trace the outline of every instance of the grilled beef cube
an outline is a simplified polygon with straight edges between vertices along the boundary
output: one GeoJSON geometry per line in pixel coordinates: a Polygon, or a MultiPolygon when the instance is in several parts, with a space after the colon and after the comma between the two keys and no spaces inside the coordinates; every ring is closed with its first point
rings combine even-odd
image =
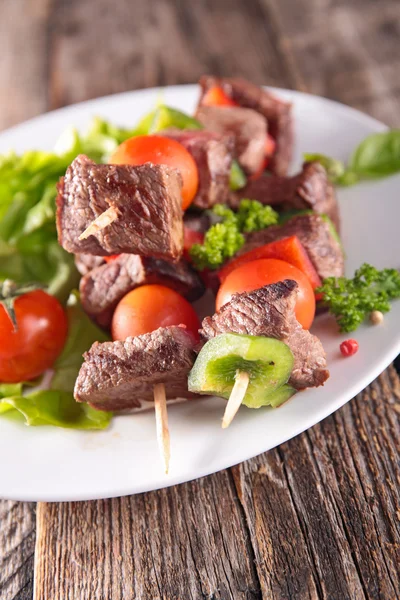
{"type": "Polygon", "coordinates": [[[306,214],[293,217],[289,221],[282,225],[272,226],[262,230],[247,235],[246,242],[244,246],[239,250],[238,255],[243,254],[255,248],[286,237],[296,235],[299,239],[307,252],[309,257],[321,279],[332,276],[338,277],[344,274],[344,258],[341,246],[333,235],[329,224],[321,215],[313,214],[306,214]]]}
{"type": "Polygon", "coordinates": [[[84,276],[92,270],[106,263],[104,257],[87,254],[76,254],[75,257],[75,265],[79,273],[84,276]]]}
{"type": "Polygon", "coordinates": [[[290,103],[278,98],[273,94],[260,87],[241,78],[220,78],[212,76],[203,76],[200,80],[202,95],[198,104],[202,105],[202,98],[209,89],[216,86],[221,87],[225,94],[242,107],[253,109],[265,117],[267,121],[269,134],[273,137],[276,143],[276,149],[270,160],[268,168],[271,172],[281,176],[286,175],[292,157],[294,140],[293,121],[290,103]]]}
{"type": "Polygon", "coordinates": [[[82,278],[80,284],[80,297],[84,309],[102,328],[110,328],[113,313],[119,301],[130,291],[143,284],[161,284],[173,289],[191,301],[197,300],[203,295],[205,288],[199,276],[183,259],[176,263],[172,263],[164,260],[127,254],[121,254],[118,258],[94,269],[82,278]]]}
{"type": "Polygon", "coordinates": [[[294,280],[285,280],[279,283],[268,285],[254,291],[235,294],[230,301],[211,317],[207,317],[203,320],[200,332],[203,338],[207,340],[223,333],[234,333],[275,338],[287,344],[293,353],[294,359],[294,367],[288,383],[298,390],[323,385],[330,375],[327,369],[325,352],[319,339],[301,326],[296,319],[294,309],[299,286],[294,280]]]}
{"type": "Polygon", "coordinates": [[[189,152],[196,163],[198,170],[199,184],[197,193],[192,204],[202,209],[208,208],[217,203],[226,203],[229,198],[229,184],[230,172],[234,151],[234,138],[230,135],[222,135],[211,131],[167,129],[160,134],[180,142],[189,152]]]}
{"type": "Polygon", "coordinates": [[[69,252],[90,254],[101,256],[123,253],[130,253],[169,259],[178,259],[183,248],[183,231],[181,201],[181,192],[182,180],[179,172],[166,166],[147,163],[141,166],[98,165],[83,155],[79,155],[70,166],[58,185],[57,210],[57,226],[59,242],[69,252]],[[79,240],[80,236],[94,220],[110,208],[115,210],[116,220],[101,230],[85,239],[79,240]]]}
{"type": "Polygon", "coordinates": [[[197,110],[196,117],[205,127],[208,130],[223,134],[230,134],[234,135],[235,143],[235,156],[241,166],[247,174],[252,174],[258,172],[265,158],[265,152],[267,133],[267,123],[265,117],[254,110],[240,107],[206,106],[200,106],[197,110]]]}
{"type": "Polygon", "coordinates": [[[230,205],[235,209],[242,198],[250,198],[258,201],[265,205],[270,205],[279,211],[311,209],[318,213],[328,215],[339,231],[339,211],[333,185],[329,182],[325,168],[319,162],[308,162],[303,165],[302,171],[293,177],[263,176],[253,181],[249,181],[246,187],[237,192],[232,192],[230,196],[230,205]]]}
{"type": "Polygon", "coordinates": [[[153,402],[153,386],[159,382],[165,385],[167,399],[184,398],[189,397],[187,386],[187,376],[195,361],[194,340],[181,326],[158,329],[150,333],[135,337],[129,337],[124,341],[94,343],[88,352],[84,354],[84,360],[75,383],[74,396],[77,401],[86,402],[96,409],[117,411],[141,407],[141,400],[153,402]]]}

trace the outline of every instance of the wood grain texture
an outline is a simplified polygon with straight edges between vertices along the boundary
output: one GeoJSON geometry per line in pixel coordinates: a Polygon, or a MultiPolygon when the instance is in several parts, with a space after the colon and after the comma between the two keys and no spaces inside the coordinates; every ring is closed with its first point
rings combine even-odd
{"type": "MultiPolygon", "coordinates": [[[[274,599],[391,600],[399,597],[400,531],[399,380],[392,367],[352,402],[311,430],[274,450],[232,469],[182,486],[132,497],[98,502],[38,505],[35,581],[35,600],[96,599],[274,599]]],[[[149,86],[193,82],[203,73],[242,75],[256,82],[305,90],[351,104],[392,125],[399,126],[400,88],[398,83],[400,22],[399,0],[268,0],[203,0],[196,2],[157,0],[120,0],[116,2],[83,0],[0,0],[0,83],[5,91],[0,98],[0,129],[52,108],[106,94],[149,86]]],[[[25,600],[32,598],[33,582],[34,506],[0,501],[0,600],[25,600]]]]}
{"type": "Polygon", "coordinates": [[[261,598],[254,566],[252,550],[233,482],[228,471],[180,486],[146,494],[96,502],[58,504],[39,504],[38,509],[35,584],[35,599],[52,600],[56,598],[77,598],[81,600],[133,598],[143,599],[158,598],[197,600],[201,598],[251,600],[261,598]]]}
{"type": "Polygon", "coordinates": [[[0,600],[11,600],[15,598],[23,600],[32,598],[35,537],[35,512],[33,504],[22,503],[10,501],[0,501],[0,600]]]}
{"type": "Polygon", "coordinates": [[[400,445],[399,434],[400,384],[395,370],[391,367],[368,388],[331,417],[277,449],[235,468],[235,479],[250,528],[263,593],[265,598],[357,598],[386,599],[399,597],[400,531],[399,521],[400,509],[400,445]]]}
{"type": "Polygon", "coordinates": [[[287,64],[291,65],[292,83],[297,88],[343,102],[368,113],[392,126],[399,127],[400,87],[396,74],[400,69],[400,55],[398,51],[400,40],[400,8],[397,0],[356,0],[351,2],[318,0],[260,0],[266,14],[280,33],[279,42],[287,64]]]}

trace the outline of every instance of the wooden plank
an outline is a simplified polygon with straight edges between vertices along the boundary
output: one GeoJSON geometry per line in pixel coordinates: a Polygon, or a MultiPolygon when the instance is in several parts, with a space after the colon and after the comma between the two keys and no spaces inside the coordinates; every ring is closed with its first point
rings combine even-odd
{"type": "Polygon", "coordinates": [[[0,96],[0,130],[31,117],[46,111],[47,107],[47,87],[46,83],[47,65],[47,21],[51,0],[14,0],[2,5],[0,24],[0,88],[2,92],[0,96]]]}
{"type": "Polygon", "coordinates": [[[242,600],[255,600],[261,598],[251,547],[233,482],[229,472],[225,472],[179,486],[147,494],[96,502],[56,504],[38,504],[35,586],[35,600],[53,600],[57,598],[78,598],[82,600],[97,598],[111,598],[115,600],[130,598],[145,600],[152,598],[196,600],[203,598],[242,600]]]}
{"type": "Polygon", "coordinates": [[[250,528],[260,582],[264,598],[341,598],[385,600],[399,597],[400,531],[399,520],[400,442],[399,437],[400,385],[397,373],[391,366],[372,385],[339,411],[316,426],[273,451],[247,462],[235,469],[235,480],[250,528]]]}
{"type": "Polygon", "coordinates": [[[34,504],[22,503],[10,501],[0,501],[0,598],[4,600],[32,598],[33,582],[33,570],[35,539],[35,517],[34,504]]]}
{"type": "Polygon", "coordinates": [[[398,33],[400,26],[400,12],[397,0],[382,0],[378,3],[373,0],[349,2],[336,1],[328,3],[324,0],[260,0],[266,15],[280,32],[279,42],[287,63],[291,65],[296,87],[343,102],[360,109],[393,126],[399,126],[400,88],[396,75],[400,68],[400,56],[398,50],[398,33]]]}
{"type": "Polygon", "coordinates": [[[133,9],[130,0],[119,0],[118,10],[107,0],[96,0],[97,22],[93,27],[93,13],[87,1],[76,0],[66,3],[59,0],[55,4],[51,19],[51,54],[49,69],[51,106],[56,107],[111,93],[137,88],[197,81],[200,75],[209,72],[230,75],[244,75],[257,82],[264,83],[267,75],[269,84],[290,86],[290,77],[281,58],[274,31],[257,2],[247,4],[245,14],[242,0],[227,0],[223,2],[169,2],[169,0],[137,1],[133,9]]]}

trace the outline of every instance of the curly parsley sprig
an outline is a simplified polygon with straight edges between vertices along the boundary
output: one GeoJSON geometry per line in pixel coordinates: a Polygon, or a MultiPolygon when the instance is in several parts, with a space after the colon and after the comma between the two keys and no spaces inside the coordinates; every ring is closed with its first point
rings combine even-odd
{"type": "Polygon", "coordinates": [[[224,205],[218,204],[211,210],[221,221],[210,227],[205,236],[203,244],[194,244],[189,251],[194,265],[197,269],[202,270],[206,268],[214,270],[223,264],[227,259],[232,257],[245,244],[245,238],[243,234],[263,229],[278,222],[279,214],[269,206],[263,206],[260,202],[243,198],[236,213],[224,205]]]}
{"type": "Polygon", "coordinates": [[[365,262],[355,273],[351,280],[344,277],[331,277],[324,279],[323,285],[315,291],[322,293],[324,303],[328,306],[329,310],[336,318],[340,331],[345,332],[354,331],[372,311],[388,312],[390,308],[390,300],[400,297],[400,273],[395,269],[387,269],[379,270],[365,262]]]}

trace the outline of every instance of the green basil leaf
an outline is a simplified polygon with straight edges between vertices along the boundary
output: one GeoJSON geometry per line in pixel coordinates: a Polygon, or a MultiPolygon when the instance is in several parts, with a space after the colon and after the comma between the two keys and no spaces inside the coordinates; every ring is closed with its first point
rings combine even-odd
{"type": "Polygon", "coordinates": [[[389,130],[391,131],[373,134],[367,137],[356,149],[351,156],[348,167],[349,171],[355,173],[359,176],[365,178],[375,178],[384,177],[395,173],[400,172],[400,130],[389,130]]]}

